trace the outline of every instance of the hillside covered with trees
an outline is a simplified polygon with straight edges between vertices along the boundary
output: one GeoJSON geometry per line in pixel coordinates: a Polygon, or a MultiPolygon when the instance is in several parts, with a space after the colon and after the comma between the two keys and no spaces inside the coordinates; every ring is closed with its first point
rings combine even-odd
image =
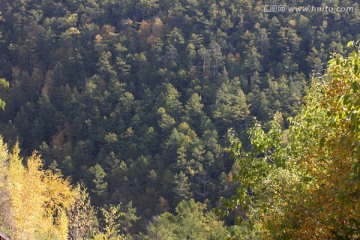
{"type": "MultiPolygon", "coordinates": [[[[0,134],[9,147],[1,142],[2,189],[8,194],[4,202],[23,214],[24,207],[19,199],[32,195],[22,185],[29,182],[47,182],[38,193],[42,198],[35,204],[36,220],[49,227],[27,233],[14,231],[31,219],[18,219],[3,209],[0,216],[1,229],[15,239],[25,239],[23,234],[33,239],[63,239],[66,235],[74,239],[196,239],[255,238],[274,239],[327,239],[332,238],[351,239],[359,235],[359,174],[357,145],[359,61],[357,45],[346,47],[347,42],[357,39],[360,23],[359,5],[356,0],[301,1],[301,5],[319,5],[353,7],[353,12],[263,12],[265,3],[246,0],[135,0],[71,0],[67,1],[1,0],[0,5],[0,134]],[[22,183],[16,187],[23,195],[15,196],[9,181],[12,177],[22,183]],[[63,188],[67,190],[57,199],[56,191],[63,188]],[[75,222],[85,216],[90,217],[81,223],[75,222]]],[[[278,0],[271,4],[295,5],[300,3],[278,0]]]]}

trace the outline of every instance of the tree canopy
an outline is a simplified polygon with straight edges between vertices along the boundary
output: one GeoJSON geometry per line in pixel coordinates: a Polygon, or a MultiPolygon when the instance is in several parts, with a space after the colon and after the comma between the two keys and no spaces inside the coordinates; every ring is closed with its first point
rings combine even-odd
{"type": "MultiPolygon", "coordinates": [[[[56,181],[73,186],[81,185],[80,190],[75,187],[75,206],[70,210],[82,209],[89,214],[89,219],[80,214],[70,216],[77,219],[79,228],[71,226],[68,232],[85,240],[91,235],[136,238],[153,218],[169,212],[174,215],[177,207],[183,200],[207,204],[209,210],[218,207],[221,198],[234,195],[239,184],[235,177],[239,169],[228,150],[231,136],[240,139],[244,152],[251,152],[257,143],[262,147],[251,158],[262,158],[266,149],[266,156],[278,150],[284,155],[290,141],[291,123],[288,119],[300,114],[306,93],[314,76],[322,76],[325,72],[325,66],[334,52],[346,56],[351,50],[345,46],[348,41],[357,39],[360,16],[358,0],[296,1],[272,1],[287,6],[312,6],[346,7],[347,12],[325,11],[320,12],[304,11],[266,12],[266,1],[198,0],[88,0],[46,1],[24,0],[1,0],[0,27],[0,134],[11,150],[17,143],[20,149],[19,158],[24,162],[35,151],[34,159],[41,158],[42,175],[47,176],[50,169],[56,181]],[[282,138],[286,143],[272,146],[274,140],[259,141],[249,138],[249,128],[254,136],[269,132],[273,138],[282,138]],[[106,216],[114,221],[108,221],[113,226],[107,229],[106,216]],[[253,124],[260,124],[260,128],[252,129],[253,124]],[[271,122],[276,113],[277,123],[271,122]],[[76,192],[85,190],[81,196],[76,192]],[[286,134],[279,133],[287,129],[286,134]]],[[[243,214],[241,207],[224,220],[227,227],[234,224],[236,217],[243,214]]],[[[327,133],[332,131],[323,130],[322,151],[328,148],[327,133]]],[[[268,171],[266,163],[257,163],[260,177],[268,171]]],[[[344,114],[356,123],[355,107],[344,114]]],[[[349,104],[350,98],[343,96],[341,105],[349,104]]],[[[313,117],[323,121],[328,119],[314,113],[313,117]]],[[[23,167],[21,176],[27,173],[27,167],[23,167]]],[[[302,141],[316,141],[305,136],[302,141]]],[[[288,178],[299,176],[291,172],[288,178]]],[[[345,181],[345,175],[335,181],[345,181]]],[[[321,95],[318,102],[327,98],[321,95]]],[[[327,95],[337,93],[329,90],[327,95]]]]}
{"type": "Polygon", "coordinates": [[[241,149],[241,143],[237,138],[232,138],[232,153],[236,159],[237,179],[240,184],[237,194],[227,203],[234,206],[241,205],[246,209],[248,218],[244,222],[251,222],[253,229],[264,239],[355,239],[360,236],[359,161],[359,116],[358,111],[360,107],[359,96],[360,73],[359,69],[360,57],[358,49],[346,57],[339,54],[334,54],[324,75],[314,78],[310,89],[305,98],[305,105],[302,109],[294,118],[290,119],[291,124],[288,129],[283,130],[283,120],[281,114],[276,114],[272,121],[270,130],[264,131],[259,123],[249,130],[251,138],[252,152],[246,152],[241,149]]]}

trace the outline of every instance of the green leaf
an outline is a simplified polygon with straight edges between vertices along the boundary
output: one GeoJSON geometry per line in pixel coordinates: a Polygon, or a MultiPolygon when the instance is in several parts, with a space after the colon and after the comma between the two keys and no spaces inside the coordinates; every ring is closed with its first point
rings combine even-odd
{"type": "Polygon", "coordinates": [[[357,92],[357,91],[359,88],[359,84],[357,82],[353,82],[351,85],[351,89],[355,92],[357,92]]]}
{"type": "Polygon", "coordinates": [[[354,71],[356,75],[359,71],[359,65],[357,64],[355,65],[354,66],[354,71]]]}
{"type": "Polygon", "coordinates": [[[324,147],[325,140],[325,137],[322,137],[320,140],[320,144],[319,142],[320,148],[322,148],[324,147]]]}
{"type": "Polygon", "coordinates": [[[6,103],[2,100],[0,98],[0,107],[3,111],[5,109],[6,103]]]}
{"type": "Polygon", "coordinates": [[[354,41],[349,41],[347,44],[348,49],[349,48],[353,46],[354,45],[354,41]]]}
{"type": "Polygon", "coordinates": [[[0,86],[6,88],[10,86],[8,81],[5,80],[7,79],[1,78],[0,79],[0,86]]]}

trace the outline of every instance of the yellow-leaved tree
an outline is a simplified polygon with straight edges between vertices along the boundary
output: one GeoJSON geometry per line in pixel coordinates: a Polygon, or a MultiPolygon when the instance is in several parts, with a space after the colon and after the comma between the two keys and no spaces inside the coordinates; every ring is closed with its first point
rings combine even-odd
{"type": "Polygon", "coordinates": [[[23,159],[19,156],[20,150],[17,143],[9,154],[6,144],[0,136],[0,162],[1,180],[0,185],[1,199],[0,204],[1,229],[13,239],[31,240],[36,239],[67,239],[68,235],[68,221],[66,212],[69,210],[74,200],[75,194],[69,182],[50,171],[42,169],[42,162],[39,155],[35,152],[25,161],[26,165],[23,165],[23,159]]]}

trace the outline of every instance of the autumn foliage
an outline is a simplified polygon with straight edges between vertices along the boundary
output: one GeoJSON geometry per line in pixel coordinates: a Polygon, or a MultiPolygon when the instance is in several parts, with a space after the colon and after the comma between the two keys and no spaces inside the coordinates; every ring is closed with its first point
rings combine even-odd
{"type": "Polygon", "coordinates": [[[72,189],[68,181],[61,178],[57,175],[50,171],[42,169],[42,162],[39,155],[35,152],[26,161],[26,166],[23,165],[23,160],[19,154],[20,150],[17,144],[10,153],[9,153],[6,145],[0,137],[0,159],[1,175],[0,186],[1,196],[0,215],[2,223],[1,230],[5,232],[13,239],[66,239],[68,232],[68,219],[66,214],[74,200],[75,193],[72,189]]]}
{"type": "Polygon", "coordinates": [[[229,201],[230,206],[242,205],[247,212],[248,219],[243,220],[243,224],[250,224],[254,230],[252,234],[265,239],[358,239],[360,235],[360,167],[359,163],[360,151],[359,141],[360,137],[360,98],[359,94],[360,74],[359,66],[360,60],[359,54],[355,51],[347,57],[336,55],[329,61],[328,68],[323,76],[313,79],[312,86],[305,99],[305,105],[295,118],[289,119],[291,123],[289,129],[284,131],[282,124],[283,120],[280,113],[276,114],[269,131],[264,131],[261,125],[257,124],[249,131],[253,148],[252,152],[246,153],[241,150],[241,143],[237,138],[232,138],[233,154],[237,160],[236,167],[240,170],[237,178],[241,185],[236,196],[229,201]]]}

